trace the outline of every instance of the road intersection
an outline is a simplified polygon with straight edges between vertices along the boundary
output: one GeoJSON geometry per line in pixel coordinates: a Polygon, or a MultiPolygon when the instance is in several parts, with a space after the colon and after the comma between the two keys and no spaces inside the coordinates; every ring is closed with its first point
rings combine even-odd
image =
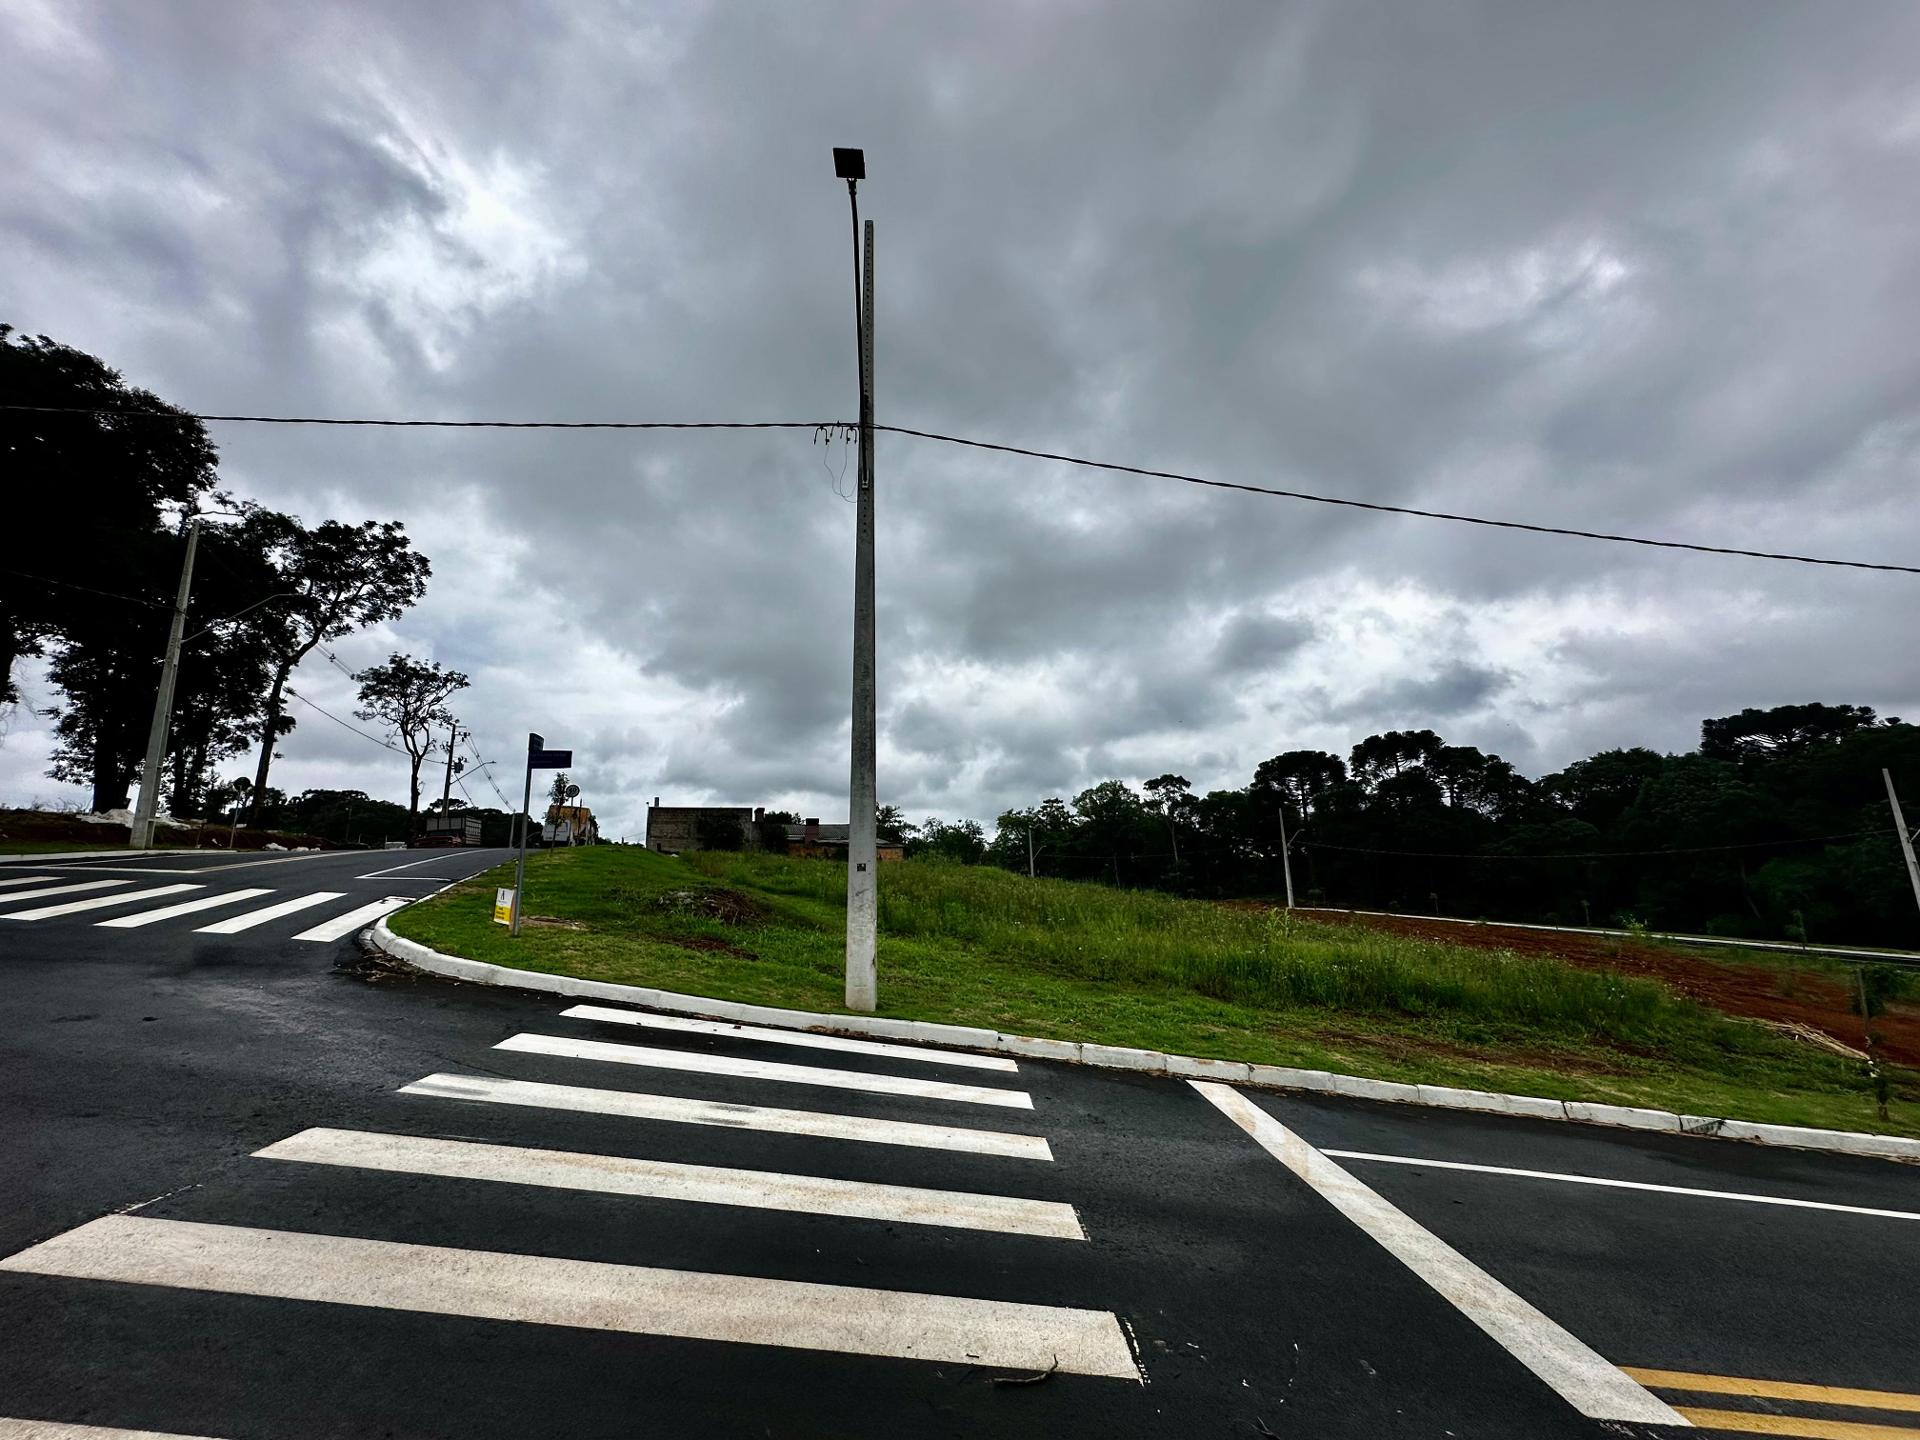
{"type": "Polygon", "coordinates": [[[51,1425],[212,1437],[631,1435],[1586,1436],[1713,1430],[1861,1440],[1919,1437],[1920,1171],[1886,1162],[1253,1090],[924,1047],[731,1026],[363,969],[353,934],[380,911],[504,857],[444,851],[0,865],[0,953],[8,998],[0,1032],[0,1438],[51,1425]]]}

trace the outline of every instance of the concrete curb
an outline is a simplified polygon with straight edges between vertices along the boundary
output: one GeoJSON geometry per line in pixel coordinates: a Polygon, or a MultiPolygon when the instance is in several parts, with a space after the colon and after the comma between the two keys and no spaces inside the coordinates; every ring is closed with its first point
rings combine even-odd
{"type": "Polygon", "coordinates": [[[1678,1114],[1667,1111],[1367,1079],[1330,1072],[1170,1054],[1130,1048],[1008,1034],[988,1029],[933,1022],[800,1011],[512,968],[450,956],[392,933],[385,917],[364,933],[376,949],[427,973],[480,984],[619,1002],[646,1009],[729,1022],[919,1042],[1187,1078],[1197,1078],[1369,1100],[1737,1140],[1770,1145],[1920,1163],[1920,1140],[1678,1114]]]}

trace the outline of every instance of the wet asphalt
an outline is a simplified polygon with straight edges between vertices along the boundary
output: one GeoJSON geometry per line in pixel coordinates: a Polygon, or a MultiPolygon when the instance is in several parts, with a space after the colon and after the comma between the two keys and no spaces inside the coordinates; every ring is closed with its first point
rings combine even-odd
{"type": "MultiPolygon", "coordinates": [[[[1132,1336],[1144,1382],[1056,1374],[1031,1384],[976,1367],[0,1271],[0,1416],[217,1437],[425,1436],[1585,1436],[1628,1433],[1587,1419],[1180,1080],[1021,1060],[1018,1075],[984,1079],[1031,1095],[1031,1112],[495,1050],[523,1032],[881,1074],[932,1073],[894,1058],[797,1050],[730,1036],[668,1035],[562,1016],[564,1000],[405,975],[367,964],[355,941],[298,941],[299,917],[234,935],[197,934],[195,919],[114,930],[92,912],[0,926],[0,1257],[111,1213],[452,1247],[466,1252],[551,1257],[1110,1311],[1132,1336]],[[290,1163],[252,1152],[314,1125],[1059,1201],[1074,1206],[1087,1237],[1078,1241],[290,1163]],[[1029,1133],[1047,1138],[1049,1162],[396,1094],[432,1072],[487,1076],[1029,1133]]],[[[1920,1221],[1349,1158],[1353,1175],[1616,1365],[1904,1392],[1920,1390],[1920,1221]]],[[[1920,1168],[1679,1137],[1250,1091],[1266,1112],[1320,1148],[1920,1213],[1920,1168]]],[[[340,892],[340,907],[431,888],[498,862],[498,851],[310,855],[239,871],[234,857],[166,857],[124,866],[202,872],[192,883],[340,892]]],[[[1695,1398],[1685,1400],[1883,1424],[1920,1425],[1920,1413],[1695,1398]]],[[[61,865],[59,878],[121,872],[111,862],[61,865]]]]}

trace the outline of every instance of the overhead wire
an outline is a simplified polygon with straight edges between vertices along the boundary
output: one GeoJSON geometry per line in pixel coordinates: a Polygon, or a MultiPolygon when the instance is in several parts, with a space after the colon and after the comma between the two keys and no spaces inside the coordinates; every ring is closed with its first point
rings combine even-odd
{"type": "Polygon", "coordinates": [[[1198,486],[1341,507],[1494,528],[1683,551],[1866,570],[1920,575],[1920,566],[1850,560],[1645,537],[1423,509],[1240,482],[1211,479],[1187,473],[1142,467],[892,425],[875,425],[879,431],[980,450],[1047,460],[1079,467],[1181,482],[1198,486]]]}
{"type": "MultiPolygon", "coordinates": [[[[1427,509],[1236,481],[1214,479],[1188,473],[1122,463],[896,425],[875,424],[874,431],[978,450],[1254,495],[1475,526],[1680,551],[1870,571],[1920,575],[1920,566],[1846,559],[1649,537],[1427,509]]],[[[151,417],[156,420],[345,427],[534,430],[814,430],[845,429],[847,421],[643,421],[463,420],[202,413],[27,405],[0,405],[0,411],[151,417]]]]}
{"type": "Polygon", "coordinates": [[[407,754],[404,749],[361,729],[307,698],[288,685],[284,688],[284,693],[343,727],[396,754],[407,754]]]}

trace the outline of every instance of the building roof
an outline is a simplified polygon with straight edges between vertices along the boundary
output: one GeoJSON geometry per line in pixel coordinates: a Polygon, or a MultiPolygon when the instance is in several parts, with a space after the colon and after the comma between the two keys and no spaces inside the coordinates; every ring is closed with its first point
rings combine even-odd
{"type": "MultiPolygon", "coordinates": [[[[817,835],[812,837],[815,843],[848,844],[850,840],[850,824],[821,824],[817,826],[817,835]]],[[[795,823],[784,826],[789,843],[806,842],[809,838],[806,824],[795,823]]]]}

